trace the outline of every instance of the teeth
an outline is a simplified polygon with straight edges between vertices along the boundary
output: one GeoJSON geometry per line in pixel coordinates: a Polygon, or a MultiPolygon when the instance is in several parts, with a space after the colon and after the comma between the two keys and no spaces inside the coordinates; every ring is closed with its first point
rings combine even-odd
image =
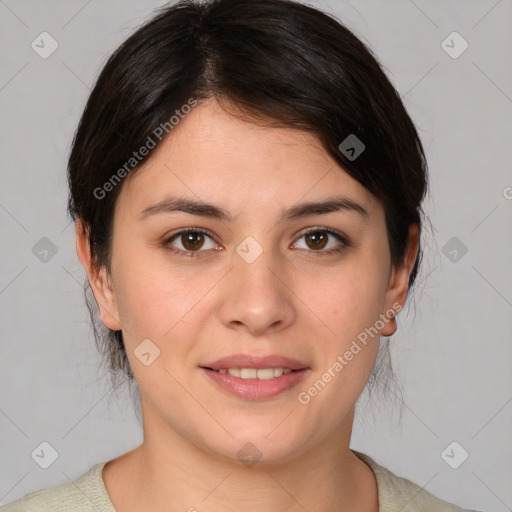
{"type": "Polygon", "coordinates": [[[257,378],[261,380],[265,380],[275,378],[273,377],[278,377],[282,375],[282,371],[280,374],[275,375],[276,370],[278,373],[280,369],[267,368],[265,369],[258,369],[257,372],[257,378]]]}
{"type": "Polygon", "coordinates": [[[223,374],[227,373],[233,376],[238,377],[244,379],[256,379],[265,380],[274,378],[279,377],[292,371],[291,369],[277,368],[264,368],[260,369],[250,368],[230,368],[226,369],[220,369],[216,371],[223,374]]]}

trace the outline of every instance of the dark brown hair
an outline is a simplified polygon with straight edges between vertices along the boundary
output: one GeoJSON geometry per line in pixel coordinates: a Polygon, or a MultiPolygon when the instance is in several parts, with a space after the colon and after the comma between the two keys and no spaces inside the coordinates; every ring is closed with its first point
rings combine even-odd
{"type": "MultiPolygon", "coordinates": [[[[97,268],[104,266],[109,270],[114,206],[123,183],[109,188],[108,193],[97,193],[133,157],[133,152],[144,146],[157,127],[169,122],[170,117],[193,97],[198,101],[214,97],[227,109],[245,119],[274,126],[298,128],[315,134],[327,152],[354,178],[382,202],[385,212],[392,265],[403,263],[410,224],[418,224],[421,233],[423,214],[421,204],[427,189],[427,165],[419,135],[398,94],[370,49],[336,18],[307,5],[290,0],[182,0],[163,7],[120,46],[106,62],[91,93],[74,137],[68,165],[69,194],[68,211],[73,220],[82,219],[90,242],[93,260],[97,268]],[[348,136],[356,136],[364,145],[364,151],[354,160],[338,148],[348,136]]],[[[98,347],[108,357],[110,368],[115,374],[120,369],[132,379],[121,331],[110,331],[92,318],[98,347]]],[[[422,256],[421,247],[410,278],[409,287],[414,283],[422,256]]],[[[130,170],[130,176],[149,158],[149,154],[130,170]]],[[[88,305],[93,317],[94,301],[89,293],[88,305]]]]}

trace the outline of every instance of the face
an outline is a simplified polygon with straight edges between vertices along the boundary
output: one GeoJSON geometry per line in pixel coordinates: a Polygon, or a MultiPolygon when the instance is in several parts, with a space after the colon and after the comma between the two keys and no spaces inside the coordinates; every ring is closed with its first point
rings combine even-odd
{"type": "MultiPolygon", "coordinates": [[[[303,131],[259,126],[231,116],[212,100],[196,106],[155,150],[143,168],[124,182],[115,208],[110,277],[104,271],[88,274],[105,324],[112,329],[122,329],[130,365],[141,391],[145,438],[165,431],[177,433],[205,452],[237,461],[247,451],[264,461],[286,461],[328,442],[335,442],[351,429],[354,406],[368,379],[377,354],[379,335],[392,334],[396,326],[389,313],[404,304],[409,275],[417,250],[414,228],[405,265],[392,268],[382,204],[329,156],[313,136],[303,131]],[[311,205],[328,202],[322,209],[311,205]],[[235,355],[240,359],[218,361],[235,355]]],[[[78,249],[82,261],[87,268],[87,249],[79,236],[78,249]]]]}

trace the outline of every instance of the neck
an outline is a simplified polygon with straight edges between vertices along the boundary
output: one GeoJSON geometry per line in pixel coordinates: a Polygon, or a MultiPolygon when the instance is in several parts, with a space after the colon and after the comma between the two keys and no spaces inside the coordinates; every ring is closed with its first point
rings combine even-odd
{"type": "Polygon", "coordinates": [[[103,476],[107,490],[116,509],[120,512],[138,511],[193,512],[204,510],[211,512],[252,511],[283,512],[321,510],[325,512],[358,511],[378,512],[378,502],[375,478],[370,468],[349,450],[351,427],[332,438],[315,445],[286,461],[265,460],[264,456],[252,464],[246,464],[207,452],[176,432],[166,427],[147,424],[145,416],[145,440],[140,446],[106,465],[103,476]]]}

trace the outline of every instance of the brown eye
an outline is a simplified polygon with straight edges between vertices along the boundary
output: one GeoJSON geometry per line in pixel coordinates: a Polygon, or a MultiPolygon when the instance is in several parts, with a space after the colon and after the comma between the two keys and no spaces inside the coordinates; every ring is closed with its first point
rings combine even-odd
{"type": "Polygon", "coordinates": [[[324,232],[320,231],[314,231],[316,232],[307,233],[305,236],[304,234],[307,245],[312,249],[316,250],[320,250],[324,248],[327,244],[328,239],[329,235],[324,232]],[[308,242],[311,241],[311,243],[308,242]]]}
{"type": "Polygon", "coordinates": [[[305,240],[306,249],[320,254],[328,254],[340,252],[350,245],[347,238],[333,230],[314,228],[302,234],[299,238],[305,240]],[[327,247],[328,250],[323,250],[327,247]]]}
{"type": "Polygon", "coordinates": [[[197,232],[190,232],[181,234],[181,240],[183,247],[187,250],[193,251],[201,248],[204,243],[204,234],[197,232]]]}
{"type": "Polygon", "coordinates": [[[175,234],[165,241],[164,245],[173,251],[179,253],[189,256],[193,256],[197,253],[206,252],[206,250],[215,248],[215,243],[212,235],[205,231],[197,229],[189,229],[187,230],[183,230],[175,234]],[[211,240],[209,248],[208,245],[208,239],[211,240]]]}

